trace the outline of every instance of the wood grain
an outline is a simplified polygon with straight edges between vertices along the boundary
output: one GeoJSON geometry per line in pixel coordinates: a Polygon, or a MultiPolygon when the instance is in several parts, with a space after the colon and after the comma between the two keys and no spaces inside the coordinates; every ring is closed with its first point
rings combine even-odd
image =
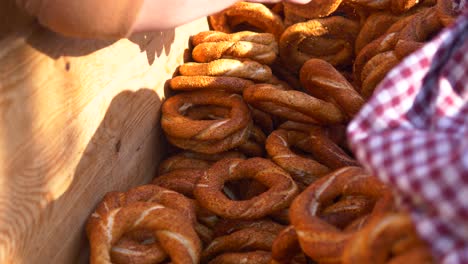
{"type": "Polygon", "coordinates": [[[0,27],[0,263],[75,263],[86,244],[83,227],[88,216],[105,193],[112,190],[122,190],[147,182],[153,177],[158,160],[163,151],[160,130],[158,126],[160,105],[165,93],[165,83],[172,75],[179,64],[183,63],[184,55],[191,34],[207,29],[206,19],[202,19],[172,31],[156,32],[149,35],[140,35],[114,42],[63,38],[39,26],[27,16],[18,16],[18,11],[8,1],[0,4],[0,17],[10,22],[9,27],[0,27]],[[15,18],[5,19],[6,14],[15,18]]]}

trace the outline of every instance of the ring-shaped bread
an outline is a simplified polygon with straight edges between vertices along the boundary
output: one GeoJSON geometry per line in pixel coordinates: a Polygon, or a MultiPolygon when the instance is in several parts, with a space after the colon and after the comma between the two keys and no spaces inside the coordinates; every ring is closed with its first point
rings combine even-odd
{"type": "Polygon", "coordinates": [[[261,218],[272,213],[288,207],[292,200],[298,193],[298,188],[289,174],[272,162],[266,159],[260,158],[252,158],[247,160],[237,159],[224,159],[212,165],[200,179],[197,184],[194,191],[195,196],[201,205],[218,215],[230,219],[256,219],[261,218]],[[268,188],[268,190],[248,200],[235,201],[228,198],[222,191],[225,184],[230,181],[240,180],[241,179],[253,179],[259,182],[268,188]]]}

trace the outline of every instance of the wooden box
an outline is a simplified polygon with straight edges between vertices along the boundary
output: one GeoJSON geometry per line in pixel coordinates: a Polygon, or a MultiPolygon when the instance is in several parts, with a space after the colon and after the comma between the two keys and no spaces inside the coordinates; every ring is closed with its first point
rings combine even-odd
{"type": "Polygon", "coordinates": [[[87,263],[84,225],[87,218],[106,192],[113,190],[124,190],[150,181],[164,150],[159,123],[161,102],[168,91],[166,84],[186,56],[190,35],[209,28],[205,18],[173,30],[137,35],[127,39],[115,41],[76,40],[59,36],[41,27],[32,19],[16,8],[13,0],[8,0],[0,2],[0,263],[87,263]]]}

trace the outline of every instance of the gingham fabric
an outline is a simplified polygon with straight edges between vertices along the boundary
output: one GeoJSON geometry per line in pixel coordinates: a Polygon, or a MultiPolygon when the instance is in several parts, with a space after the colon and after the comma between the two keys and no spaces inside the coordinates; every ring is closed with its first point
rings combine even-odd
{"type": "Polygon", "coordinates": [[[348,136],[351,147],[357,158],[366,169],[393,187],[402,205],[409,209],[419,234],[429,243],[436,258],[440,263],[468,263],[468,31],[468,10],[466,2],[462,0],[462,12],[454,25],[446,29],[421,49],[404,59],[400,65],[393,69],[381,83],[371,98],[348,127],[348,136]]]}

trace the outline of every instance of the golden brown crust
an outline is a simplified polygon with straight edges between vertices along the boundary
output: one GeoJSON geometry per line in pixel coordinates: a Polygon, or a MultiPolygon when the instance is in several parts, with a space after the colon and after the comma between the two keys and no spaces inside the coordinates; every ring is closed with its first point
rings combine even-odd
{"type": "Polygon", "coordinates": [[[170,80],[170,85],[173,90],[180,91],[210,90],[220,90],[228,92],[237,93],[242,93],[245,88],[249,86],[254,84],[254,82],[243,78],[234,77],[218,76],[176,76],[170,80]]]}
{"type": "Polygon", "coordinates": [[[407,12],[421,2],[417,0],[377,0],[379,1],[371,0],[352,0],[353,3],[363,7],[368,8],[372,10],[387,10],[392,12],[395,14],[401,14],[405,12],[407,12]]]}
{"type": "Polygon", "coordinates": [[[419,3],[419,0],[392,0],[390,4],[390,10],[395,13],[400,14],[398,13],[403,13],[409,10],[419,3]]]}
{"type": "Polygon", "coordinates": [[[111,248],[111,255],[112,263],[121,264],[132,263],[137,264],[158,263],[164,261],[168,256],[161,246],[157,243],[147,243],[155,239],[151,237],[148,238],[144,244],[138,242],[141,241],[145,241],[144,237],[137,239],[129,239],[125,235],[111,248]]]}
{"type": "Polygon", "coordinates": [[[254,124],[260,127],[265,134],[267,135],[271,133],[274,129],[275,123],[275,121],[271,115],[252,107],[250,107],[252,115],[252,119],[254,120],[254,124]]]}
{"type": "Polygon", "coordinates": [[[274,35],[267,33],[258,33],[247,31],[238,32],[229,34],[221,32],[211,31],[204,31],[192,37],[192,42],[195,47],[192,51],[192,56],[195,61],[200,62],[209,62],[217,59],[226,58],[234,58],[242,60],[247,59],[253,60],[265,64],[270,64],[276,59],[278,52],[278,46],[276,41],[274,35]]]}
{"type": "Polygon", "coordinates": [[[375,56],[370,60],[366,64],[361,74],[362,85],[361,88],[361,93],[364,98],[369,98],[373,93],[378,84],[383,80],[389,71],[397,65],[401,61],[395,55],[394,51],[388,51],[379,54],[375,56]]]}
{"type": "Polygon", "coordinates": [[[438,0],[436,4],[436,11],[438,16],[440,20],[444,26],[449,26],[454,23],[455,19],[459,15],[461,10],[457,10],[455,7],[454,2],[450,0],[438,0]]]}
{"type": "Polygon", "coordinates": [[[271,264],[286,264],[290,263],[293,258],[298,254],[302,252],[296,232],[293,226],[289,226],[282,231],[281,231],[275,239],[272,246],[272,260],[273,260],[271,264]]]}
{"type": "MultiPolygon", "coordinates": [[[[290,208],[290,219],[298,235],[300,244],[305,253],[314,260],[320,262],[339,262],[342,256],[345,244],[352,238],[352,232],[346,232],[318,217],[323,210],[325,205],[331,205],[336,197],[342,197],[352,195],[363,195],[376,202],[371,214],[377,217],[381,212],[385,212],[393,208],[392,194],[387,188],[374,177],[366,173],[360,167],[346,167],[335,171],[321,178],[312,184],[294,200],[290,208]]],[[[355,208],[352,210],[361,210],[355,208]]]]}
{"type": "Polygon", "coordinates": [[[443,27],[443,25],[437,13],[436,7],[427,8],[423,7],[414,14],[407,16],[396,22],[387,30],[387,33],[374,40],[361,49],[357,56],[353,66],[354,70],[354,75],[358,83],[362,86],[360,92],[365,98],[370,97],[376,87],[389,71],[405,57],[418,48],[427,41],[443,27]]]}
{"type": "Polygon", "coordinates": [[[246,142],[238,147],[238,150],[242,153],[249,157],[263,157],[265,152],[265,146],[266,136],[263,132],[259,127],[254,125],[255,126],[251,126],[250,130],[248,132],[249,134],[247,142],[246,142]]]}
{"type": "Polygon", "coordinates": [[[287,121],[278,128],[288,130],[288,132],[297,131],[304,135],[300,140],[296,142],[297,147],[301,150],[312,154],[314,159],[331,169],[336,169],[347,166],[356,166],[358,165],[357,161],[349,156],[342,148],[345,143],[345,126],[333,126],[327,127],[310,124],[305,124],[291,121],[287,121]]]}
{"type": "Polygon", "coordinates": [[[372,199],[365,196],[359,195],[350,195],[341,199],[335,203],[331,205],[324,208],[320,213],[320,218],[326,222],[338,228],[343,229],[350,230],[349,225],[353,224],[354,220],[359,219],[367,215],[372,211],[375,201],[372,199]]]}
{"type": "Polygon", "coordinates": [[[239,95],[230,94],[219,91],[198,91],[200,92],[181,93],[166,100],[162,107],[162,111],[161,124],[168,140],[173,144],[183,149],[191,150],[197,152],[213,154],[223,152],[236,147],[246,142],[252,121],[249,109],[246,104],[239,95]],[[209,105],[221,107],[229,109],[229,118],[210,120],[200,120],[192,119],[186,115],[187,109],[199,105],[205,106],[209,105]]]}
{"type": "Polygon", "coordinates": [[[246,88],[243,93],[243,97],[246,102],[263,111],[294,121],[308,123],[335,124],[343,122],[345,117],[338,108],[334,105],[325,101],[318,99],[300,91],[292,90],[281,90],[274,86],[266,84],[258,84],[246,88]]]}
{"type": "Polygon", "coordinates": [[[226,253],[218,256],[209,262],[209,264],[236,264],[240,263],[247,264],[268,264],[271,258],[271,253],[267,251],[257,250],[255,251],[240,253],[226,253]]]}
{"type": "Polygon", "coordinates": [[[365,21],[356,39],[355,46],[355,53],[358,54],[361,49],[370,42],[384,34],[392,24],[401,19],[401,17],[387,12],[375,12],[370,15],[365,21]]]}
{"type": "MultiPolygon", "coordinates": [[[[196,225],[196,208],[193,201],[176,192],[154,185],[143,185],[131,189],[125,193],[115,192],[108,192],[89,219],[87,225],[88,234],[90,241],[97,236],[103,231],[99,226],[106,225],[107,231],[104,230],[108,237],[113,230],[108,221],[115,221],[113,214],[118,214],[120,209],[142,206],[146,205],[153,206],[155,210],[162,208],[171,208],[179,213],[192,225],[196,225]]],[[[155,234],[149,229],[143,227],[139,228],[131,228],[120,234],[118,239],[114,240],[111,247],[108,243],[109,250],[108,257],[105,252],[95,252],[95,259],[91,257],[91,262],[96,261],[96,259],[109,257],[116,263],[128,262],[137,263],[146,263],[159,260],[163,260],[167,257],[166,250],[166,246],[155,240],[155,234]],[[150,240],[154,242],[149,243],[143,243],[150,240]]],[[[100,247],[98,238],[98,239],[96,247],[100,247]]],[[[124,217],[121,221],[127,221],[124,217]]],[[[135,226],[139,225],[136,222],[135,226]]]]}
{"type": "Polygon", "coordinates": [[[247,160],[235,159],[225,159],[216,163],[206,171],[205,175],[201,177],[195,188],[194,192],[195,196],[201,205],[220,216],[231,219],[257,219],[287,207],[298,192],[298,189],[290,175],[272,162],[262,158],[252,158],[247,160]],[[247,178],[258,181],[269,188],[267,191],[259,195],[248,200],[238,201],[230,200],[220,191],[226,182],[247,178]]]}
{"type": "Polygon", "coordinates": [[[312,153],[317,161],[334,170],[342,167],[349,166],[358,166],[358,162],[347,154],[337,143],[332,138],[331,132],[321,127],[316,127],[309,131],[309,136],[308,140],[304,142],[300,148],[301,148],[312,153]]]}
{"type": "MultiPolygon", "coordinates": [[[[316,25],[295,35],[287,30],[283,35],[283,59],[274,61],[279,49],[274,34],[248,32],[226,33],[211,31],[202,32],[192,37],[192,58],[199,63],[187,63],[179,68],[180,75],[169,82],[177,94],[163,103],[161,123],[168,140],[174,147],[191,150],[171,157],[161,163],[159,175],[152,183],[183,193],[192,198],[189,210],[184,209],[182,201],[178,205],[192,226],[206,247],[202,254],[201,263],[324,263],[340,263],[347,257],[350,263],[370,263],[366,250],[382,255],[381,248],[374,249],[379,243],[393,238],[392,234],[375,232],[375,221],[394,209],[391,191],[360,167],[355,159],[346,152],[346,125],[364,105],[364,96],[369,97],[377,84],[397,62],[422,45],[443,22],[436,8],[416,8],[399,15],[384,13],[368,19],[360,31],[364,17],[373,12],[372,8],[356,7],[353,0],[326,18],[312,18],[316,25]],[[354,68],[359,87],[358,92],[341,72],[349,73],[355,50],[360,51],[354,68]],[[376,243],[356,238],[363,230],[379,239],[376,243]],[[359,29],[361,41],[361,47],[353,46],[359,29]],[[279,78],[264,64],[273,62],[272,67],[279,78]],[[290,226],[286,229],[278,223],[290,226]]],[[[144,259],[133,258],[124,250],[111,250],[112,261],[119,263],[144,263],[168,260],[171,251],[166,252],[162,240],[148,245],[140,242],[148,240],[148,233],[130,229],[113,247],[121,249],[133,249],[146,255],[144,259]]],[[[213,27],[220,26],[227,32],[239,29],[247,24],[262,30],[277,31],[275,23],[263,19],[267,17],[261,10],[247,11],[235,7],[210,17],[213,27]]],[[[413,247],[413,240],[404,239],[390,246],[394,257],[388,263],[411,263],[426,260],[423,247],[413,247]]],[[[386,0],[378,1],[356,0],[399,10],[407,10],[415,1],[386,0]]],[[[299,12],[294,13],[285,8],[289,21],[307,19],[301,15],[310,16],[309,6],[300,6],[299,12]]],[[[119,194],[105,198],[112,204],[125,207],[126,198],[119,194]]],[[[113,210],[100,205],[96,213],[102,216],[113,210]]],[[[155,232],[149,232],[149,239],[158,239],[155,232]]],[[[165,201],[149,201],[167,207],[165,201]]],[[[109,225],[108,221],[95,228],[104,228],[109,225]]],[[[300,27],[293,24],[291,31],[300,27]]],[[[237,5],[251,6],[248,2],[237,5]]],[[[139,203],[139,197],[133,203],[139,203]]]]}
{"type": "Polygon", "coordinates": [[[196,169],[190,168],[192,169],[177,169],[156,177],[155,177],[151,183],[162,187],[168,189],[178,192],[188,197],[193,197],[193,191],[197,182],[204,173],[206,169],[196,169]]]}
{"type": "Polygon", "coordinates": [[[300,156],[294,153],[291,149],[292,146],[300,145],[300,141],[308,140],[307,139],[308,134],[295,131],[290,131],[282,129],[279,129],[272,132],[268,137],[265,146],[269,156],[275,163],[292,175],[295,181],[302,186],[307,186],[320,177],[328,173],[330,170],[325,166],[313,159],[300,156]]]}
{"type": "Polygon", "coordinates": [[[312,19],[316,18],[325,17],[331,14],[338,8],[342,1],[340,0],[322,0],[318,1],[312,1],[307,4],[284,3],[284,11],[286,19],[291,16],[301,17],[307,19],[312,19]]]}
{"type": "Polygon", "coordinates": [[[188,76],[219,76],[236,77],[249,79],[255,81],[269,81],[272,77],[272,73],[270,68],[257,62],[248,60],[244,61],[240,61],[232,59],[219,59],[214,61],[206,63],[196,63],[192,62],[184,64],[179,67],[179,71],[181,75],[188,76]]]}
{"type": "Polygon", "coordinates": [[[392,50],[398,40],[398,32],[392,32],[384,35],[374,40],[361,49],[360,53],[356,57],[353,67],[353,73],[360,86],[362,83],[362,72],[365,65],[375,56],[380,53],[392,50]]]}
{"type": "Polygon", "coordinates": [[[402,40],[398,40],[394,48],[395,56],[401,60],[402,59],[419,49],[424,46],[424,43],[410,40],[406,40],[400,39],[402,40]]]}
{"type": "Polygon", "coordinates": [[[346,113],[349,119],[353,118],[358,112],[364,104],[364,100],[349,82],[329,63],[323,60],[317,59],[309,59],[302,67],[300,71],[300,79],[303,86],[309,93],[316,97],[329,102],[332,102],[346,113]]]}
{"type": "Polygon", "coordinates": [[[264,64],[271,64],[276,59],[277,51],[270,46],[246,41],[221,41],[217,42],[207,42],[197,45],[192,52],[192,58],[198,62],[208,62],[219,59],[224,58],[249,59],[264,64]]]}
{"type": "Polygon", "coordinates": [[[359,23],[355,21],[338,16],[310,20],[309,21],[295,24],[287,28],[281,37],[279,44],[281,60],[291,69],[296,72],[299,70],[306,61],[312,58],[320,58],[325,60],[335,66],[340,65],[350,65],[354,51],[354,42],[359,32],[359,23]]]}
{"type": "Polygon", "coordinates": [[[67,36],[90,38],[117,38],[126,37],[129,33],[136,19],[144,0],[129,0],[123,1],[101,0],[97,1],[91,0],[73,1],[51,0],[17,0],[16,2],[23,8],[27,10],[30,14],[36,17],[40,23],[55,31],[67,36]]]}
{"type": "Polygon", "coordinates": [[[343,264],[357,263],[368,264],[377,264],[390,263],[394,264],[401,263],[434,263],[429,250],[423,241],[419,238],[414,226],[409,216],[403,213],[389,213],[378,218],[375,218],[356,234],[355,238],[346,245],[343,256],[343,264]]]}
{"type": "Polygon", "coordinates": [[[235,252],[239,252],[252,251],[259,250],[270,251],[274,240],[277,234],[267,231],[255,228],[256,227],[248,227],[239,230],[227,235],[215,238],[204,250],[202,253],[202,261],[206,263],[215,257],[224,253],[235,252]]]}
{"type": "Polygon", "coordinates": [[[170,256],[173,263],[199,263],[201,248],[201,243],[193,228],[192,223],[182,214],[176,210],[165,207],[160,204],[152,202],[137,202],[129,206],[125,206],[110,210],[106,214],[93,213],[90,218],[94,221],[88,222],[87,228],[87,232],[90,243],[90,264],[112,263],[110,253],[112,246],[116,244],[124,234],[135,230],[142,229],[149,230],[159,242],[164,251],[170,256]]]}
{"type": "Polygon", "coordinates": [[[217,14],[210,16],[209,21],[211,26],[214,30],[227,33],[231,33],[236,24],[247,23],[259,29],[263,32],[272,33],[278,40],[284,30],[284,26],[281,17],[274,13],[264,5],[259,3],[239,2],[229,8],[217,14]]]}
{"type": "Polygon", "coordinates": [[[249,130],[251,126],[251,123],[245,127],[233,133],[222,139],[216,140],[212,140],[202,141],[194,139],[190,139],[173,137],[165,135],[166,137],[171,144],[180,148],[194,151],[207,154],[214,154],[224,152],[235,148],[247,142],[249,134],[249,130]]]}
{"type": "Polygon", "coordinates": [[[226,136],[248,125],[250,118],[250,113],[248,108],[240,96],[231,96],[231,94],[215,91],[205,91],[201,92],[183,93],[171,97],[164,102],[162,109],[161,126],[168,135],[179,138],[191,138],[201,140],[222,139],[226,136]],[[185,117],[185,113],[190,107],[210,105],[217,106],[230,109],[230,118],[226,120],[195,120],[185,117]]]}
{"type": "MultiPolygon", "coordinates": [[[[131,205],[138,202],[156,202],[166,207],[180,211],[193,222],[195,209],[191,201],[181,194],[176,192],[159,186],[149,184],[136,187],[131,189],[126,192],[111,192],[107,193],[95,209],[95,213],[98,215],[104,215],[115,209],[122,207],[131,205]]],[[[92,224],[96,221],[100,221],[99,218],[90,218],[87,224],[92,224]]]]}
{"type": "Polygon", "coordinates": [[[269,33],[260,33],[248,31],[244,31],[232,33],[227,33],[216,31],[204,31],[192,36],[191,43],[196,46],[202,43],[210,42],[214,42],[231,41],[231,42],[244,41],[271,46],[273,49],[277,44],[274,35],[269,33]]]}
{"type": "Polygon", "coordinates": [[[159,176],[169,172],[180,169],[206,169],[210,167],[215,162],[225,158],[246,158],[242,153],[232,151],[215,154],[206,154],[186,151],[167,158],[160,163],[159,168],[159,176]]]}
{"type": "Polygon", "coordinates": [[[272,221],[267,219],[253,220],[241,220],[223,219],[218,222],[214,228],[214,236],[217,237],[228,235],[239,230],[247,228],[254,228],[257,230],[261,230],[276,234],[283,230],[284,226],[272,221]]]}
{"type": "MultiPolygon", "coordinates": [[[[174,166],[170,166],[170,171],[154,178],[152,184],[165,188],[184,195],[187,197],[193,198],[193,192],[196,183],[205,172],[205,168],[201,169],[193,168],[173,168],[180,165],[176,165],[174,166]]],[[[199,205],[198,201],[191,199],[186,199],[189,203],[184,202],[179,205],[171,205],[171,203],[177,203],[178,199],[171,201],[161,200],[176,209],[180,207],[182,212],[189,210],[193,210],[189,217],[193,222],[195,230],[204,243],[210,242],[212,238],[212,231],[208,228],[215,224],[218,220],[216,216],[199,205]],[[196,216],[194,219],[194,213],[196,216]]],[[[190,158],[182,155],[178,155],[171,159],[165,164],[172,164],[175,162],[182,161],[181,164],[185,160],[186,165],[193,166],[193,162],[200,161],[204,158],[209,163],[205,166],[209,166],[210,158],[212,158],[211,162],[224,157],[239,157],[238,153],[233,152],[230,152],[219,155],[215,155],[212,157],[207,157],[207,155],[196,153],[189,153],[190,158]],[[195,157],[200,159],[192,159],[195,157]]]]}

